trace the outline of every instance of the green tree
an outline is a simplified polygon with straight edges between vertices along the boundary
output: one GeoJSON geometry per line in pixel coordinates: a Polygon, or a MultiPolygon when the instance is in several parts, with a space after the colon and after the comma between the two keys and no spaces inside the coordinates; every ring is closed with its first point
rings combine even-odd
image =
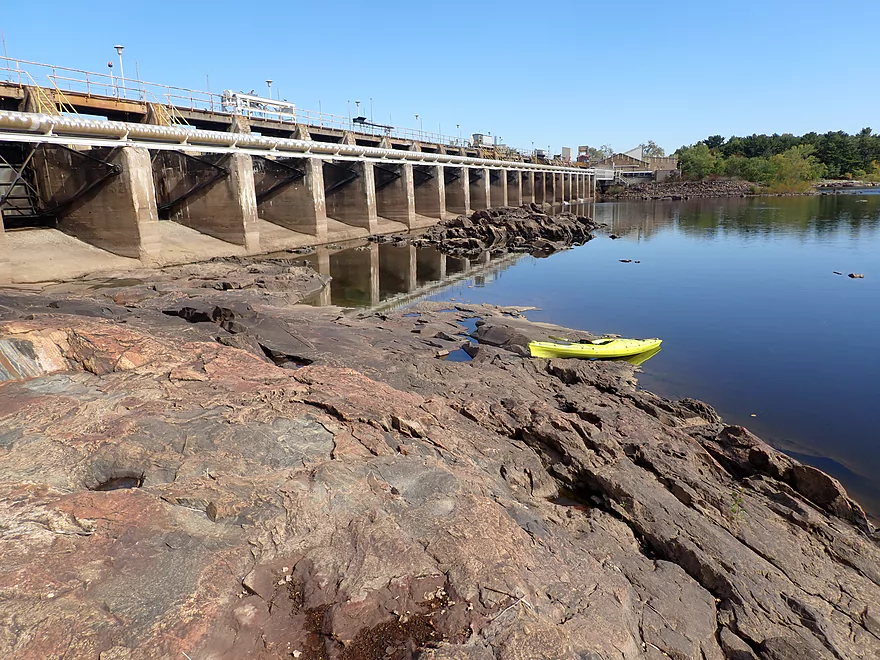
{"type": "Polygon", "coordinates": [[[646,143],[639,145],[642,149],[642,153],[644,157],[664,157],[666,154],[664,149],[658,145],[652,140],[650,140],[646,143]]]}
{"type": "Polygon", "coordinates": [[[710,149],[717,149],[721,147],[724,143],[724,138],[720,135],[714,135],[716,136],[711,136],[702,142],[710,149]]]}
{"type": "Polygon", "coordinates": [[[691,146],[680,148],[677,152],[682,175],[688,178],[699,179],[723,172],[723,160],[713,154],[704,142],[699,142],[691,146]]]}
{"type": "Polygon", "coordinates": [[[776,154],[769,159],[775,182],[788,184],[809,181],[814,181],[822,177],[827,168],[813,156],[814,149],[811,145],[793,146],[780,154],[776,154]]]}
{"type": "Polygon", "coordinates": [[[612,147],[608,144],[605,144],[598,148],[592,147],[588,147],[588,153],[591,161],[594,162],[602,160],[613,155],[614,151],[612,147]]]}
{"type": "MultiPolygon", "coordinates": [[[[797,163],[799,167],[804,166],[800,161],[811,156],[825,167],[825,174],[831,178],[872,176],[875,161],[880,161],[880,136],[876,134],[867,126],[853,136],[842,131],[830,132],[821,135],[811,131],[799,137],[789,133],[766,135],[755,134],[745,137],[732,136],[725,141],[720,135],[711,136],[700,142],[720,160],[716,164],[718,172],[754,181],[779,183],[780,178],[788,180],[793,176],[799,181],[809,181],[789,171],[797,163]],[[807,156],[797,157],[787,153],[796,146],[813,149],[807,156]],[[784,156],[786,158],[773,160],[774,156],[784,156]]],[[[816,163],[810,162],[812,168],[816,163]]]]}

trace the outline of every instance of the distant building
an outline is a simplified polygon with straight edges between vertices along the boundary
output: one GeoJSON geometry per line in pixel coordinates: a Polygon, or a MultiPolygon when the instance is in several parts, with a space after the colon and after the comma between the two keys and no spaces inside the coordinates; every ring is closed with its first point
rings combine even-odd
{"type": "Polygon", "coordinates": [[[652,172],[654,180],[662,181],[678,170],[678,159],[674,157],[658,157],[644,156],[643,148],[639,146],[626,152],[617,153],[597,162],[589,163],[595,167],[605,167],[624,172],[652,172]]]}

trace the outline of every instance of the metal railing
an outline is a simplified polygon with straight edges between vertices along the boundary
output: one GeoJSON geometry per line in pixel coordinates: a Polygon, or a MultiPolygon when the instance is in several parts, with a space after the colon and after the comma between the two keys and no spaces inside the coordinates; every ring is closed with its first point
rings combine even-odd
{"type": "Polygon", "coordinates": [[[380,139],[384,137],[456,148],[481,149],[507,159],[534,161],[536,151],[521,150],[503,145],[488,147],[472,144],[469,138],[416,129],[378,124],[361,117],[356,118],[301,109],[290,102],[226,90],[222,94],[150,82],[135,78],[124,77],[111,73],[101,73],[0,56],[0,83],[12,84],[22,89],[31,86],[30,80],[39,86],[46,83],[57,92],[115,100],[120,103],[140,104],[146,109],[147,104],[162,104],[171,108],[170,115],[176,123],[186,123],[179,111],[232,116],[237,115],[257,120],[264,120],[285,124],[302,124],[310,127],[349,132],[380,139]]]}
{"type": "Polygon", "coordinates": [[[141,104],[146,104],[150,98],[186,110],[216,112],[221,111],[220,96],[213,93],[145,81],[116,75],[112,73],[105,74],[17,59],[0,57],[0,62],[5,63],[0,69],[0,81],[13,84],[21,88],[28,86],[28,78],[39,84],[44,80],[57,90],[92,97],[101,97],[141,104]]]}

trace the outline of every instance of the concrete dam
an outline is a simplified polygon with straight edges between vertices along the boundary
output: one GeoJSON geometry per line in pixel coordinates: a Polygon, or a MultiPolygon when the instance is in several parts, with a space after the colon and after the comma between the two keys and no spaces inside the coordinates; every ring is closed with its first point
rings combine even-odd
{"type": "Polygon", "coordinates": [[[445,218],[495,206],[537,203],[552,209],[594,198],[597,179],[611,178],[613,173],[525,158],[515,153],[483,150],[469,145],[420,141],[433,136],[375,135],[375,127],[349,125],[346,131],[290,122],[282,107],[255,118],[218,98],[217,109],[181,108],[132,99],[7,82],[0,85],[0,120],[0,281],[22,283],[43,281],[105,270],[189,262],[221,256],[250,255],[308,246],[332,244],[376,234],[404,232],[429,226],[445,218]],[[139,117],[131,107],[143,109],[139,117]]]}

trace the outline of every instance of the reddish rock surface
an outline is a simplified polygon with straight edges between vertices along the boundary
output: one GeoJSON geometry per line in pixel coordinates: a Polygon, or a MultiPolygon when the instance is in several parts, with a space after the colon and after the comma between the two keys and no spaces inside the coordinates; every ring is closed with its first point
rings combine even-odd
{"type": "Polygon", "coordinates": [[[709,407],[695,400],[667,401],[637,387],[632,364],[523,358],[523,341],[560,331],[529,323],[508,309],[462,306],[450,313],[425,303],[400,313],[358,317],[332,310],[290,306],[313,285],[306,277],[274,294],[263,286],[235,287],[237,269],[222,274],[229,287],[193,286],[193,279],[144,274],[132,285],[40,294],[0,293],[0,346],[9,378],[0,386],[0,658],[237,658],[433,658],[438,659],[607,658],[767,659],[880,657],[880,550],[874,529],[836,481],[779,453],[742,428],[726,426],[709,407]],[[481,343],[470,362],[449,362],[434,355],[467,343],[460,320],[481,316],[481,343]]]}

